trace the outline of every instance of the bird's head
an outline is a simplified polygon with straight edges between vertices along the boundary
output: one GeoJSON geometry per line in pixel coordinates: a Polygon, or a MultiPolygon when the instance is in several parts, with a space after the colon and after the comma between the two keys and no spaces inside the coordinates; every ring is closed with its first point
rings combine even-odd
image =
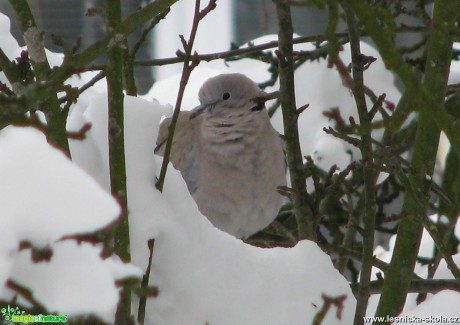
{"type": "Polygon", "coordinates": [[[260,111],[263,107],[256,101],[264,92],[251,80],[242,74],[235,73],[233,74],[223,74],[209,79],[204,83],[199,92],[199,99],[201,104],[193,110],[190,118],[194,118],[200,115],[205,114],[216,116],[226,116],[235,114],[240,114],[243,112],[260,111]]]}

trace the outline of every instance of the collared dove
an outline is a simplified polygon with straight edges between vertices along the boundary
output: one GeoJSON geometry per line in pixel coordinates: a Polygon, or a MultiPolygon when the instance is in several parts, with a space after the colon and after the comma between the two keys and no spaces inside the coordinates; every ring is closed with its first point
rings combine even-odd
{"type": "MultiPolygon", "coordinates": [[[[170,159],[175,168],[181,172],[200,211],[218,228],[238,238],[245,238],[269,225],[275,218],[284,200],[277,191],[277,187],[286,185],[286,164],[280,136],[272,126],[268,114],[260,97],[263,93],[255,83],[242,74],[223,74],[206,80],[199,92],[200,105],[191,111],[180,112],[174,135],[170,159]]],[[[166,118],[161,125],[155,152],[163,156],[171,118],[166,118]]]]}

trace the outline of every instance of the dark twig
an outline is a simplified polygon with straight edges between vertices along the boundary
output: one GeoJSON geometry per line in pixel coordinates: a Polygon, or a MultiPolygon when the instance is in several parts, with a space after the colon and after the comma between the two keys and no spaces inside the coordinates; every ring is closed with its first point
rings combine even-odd
{"type": "MultiPolygon", "coordinates": [[[[276,48],[279,46],[279,41],[272,41],[259,45],[251,45],[247,47],[227,51],[205,54],[201,54],[197,56],[198,60],[207,62],[220,59],[227,59],[235,57],[259,52],[265,50],[276,48]]],[[[134,65],[143,66],[159,66],[177,63],[182,63],[184,60],[183,55],[170,58],[136,61],[135,60],[134,65]]],[[[323,35],[315,35],[317,36],[299,37],[293,39],[293,44],[298,44],[312,42],[323,42],[329,39],[323,35]]],[[[310,51],[302,54],[302,57],[309,56],[316,58],[318,50],[322,55],[325,51],[324,48],[320,48],[315,51],[310,51]]],[[[340,37],[346,38],[345,34],[336,34],[340,37]]]]}
{"type": "MultiPolygon", "coordinates": [[[[148,242],[147,242],[150,254],[149,255],[149,259],[145,274],[143,276],[141,284],[141,289],[143,292],[147,290],[149,282],[150,275],[152,262],[153,258],[153,253],[155,241],[155,239],[149,239],[148,242]]],[[[145,312],[147,297],[147,295],[142,295],[139,300],[138,317],[138,321],[140,325],[143,325],[145,320],[145,312]]]]}
{"type": "MultiPolygon", "coordinates": [[[[323,250],[330,255],[332,253],[337,253],[341,255],[347,256],[351,258],[360,262],[362,261],[362,255],[360,251],[355,250],[347,248],[342,246],[338,246],[331,244],[320,244],[323,250]]],[[[388,271],[390,264],[383,261],[374,256],[372,261],[372,265],[376,268],[384,272],[384,273],[388,271]]],[[[412,279],[422,279],[420,276],[413,272],[412,271],[410,275],[412,279]]]]}
{"type": "Polygon", "coordinates": [[[192,55],[192,51],[195,38],[199,23],[206,15],[216,7],[216,0],[210,0],[207,6],[200,12],[200,0],[196,0],[195,5],[195,11],[191,30],[188,43],[182,35],[180,35],[181,41],[184,47],[185,54],[180,85],[174,111],[172,117],[165,149],[164,156],[158,180],[155,187],[160,191],[162,191],[170,156],[175,128],[178,119],[184,93],[187,84],[191,73],[193,70],[199,63],[196,55],[192,55]]]}
{"type": "MultiPolygon", "coordinates": [[[[344,237],[342,241],[342,247],[346,249],[351,249],[355,240],[356,234],[360,219],[358,214],[354,209],[352,196],[349,191],[345,191],[347,198],[346,203],[348,206],[348,223],[347,221],[344,237]]],[[[339,272],[344,273],[347,264],[350,258],[344,254],[340,254],[336,261],[335,266],[339,272]]]]}
{"type": "Polygon", "coordinates": [[[17,292],[29,303],[38,311],[43,314],[48,314],[48,312],[45,306],[40,303],[34,296],[32,291],[28,288],[15,281],[11,280],[6,281],[6,286],[13,290],[17,292]]]}
{"type": "MultiPolygon", "coordinates": [[[[108,128],[109,166],[110,186],[112,195],[116,198],[121,207],[124,212],[128,211],[125,146],[124,119],[123,69],[123,40],[126,41],[124,37],[120,37],[120,42],[116,42],[113,46],[109,47],[107,55],[107,67],[106,71],[107,75],[108,105],[108,128]]],[[[120,221],[113,230],[113,247],[116,254],[125,262],[131,261],[128,214],[124,214],[120,221]]],[[[125,324],[131,319],[131,291],[128,286],[124,286],[122,290],[115,317],[115,325],[120,325],[125,324]]],[[[122,21],[121,6],[120,0],[105,0],[106,24],[108,34],[119,27],[122,21]]]]}
{"type": "MultiPolygon", "coordinates": [[[[34,70],[35,75],[38,81],[42,83],[46,82],[51,72],[50,66],[45,54],[44,39],[43,33],[39,30],[34,17],[26,0],[10,0],[10,3],[14,10],[18,18],[18,23],[28,49],[29,58],[34,70]]],[[[66,112],[61,110],[58,100],[56,92],[53,92],[47,99],[41,108],[45,115],[48,124],[47,131],[47,140],[61,149],[66,155],[70,156],[70,152],[66,135],[66,122],[67,116],[66,112]]]]}
{"type": "MultiPolygon", "coordinates": [[[[123,41],[125,35],[129,35],[137,29],[139,25],[151,19],[163,11],[168,7],[172,6],[178,0],[156,0],[130,15],[125,20],[121,22],[117,28],[110,32],[103,38],[93,44],[83,51],[67,58],[60,67],[53,69],[45,82],[35,83],[25,88],[27,95],[20,99],[24,104],[22,109],[25,114],[29,105],[41,105],[55,95],[58,90],[62,87],[62,83],[69,78],[73,74],[82,72],[84,67],[90,64],[99,56],[107,52],[107,49],[114,46],[123,41]]],[[[17,1],[9,0],[15,3],[17,1]]]]}
{"type": "MultiPolygon", "coordinates": [[[[409,288],[408,292],[413,293],[430,293],[434,294],[442,290],[452,290],[460,292],[460,283],[458,280],[436,279],[438,280],[428,279],[412,279],[409,288]]],[[[377,294],[381,293],[383,286],[383,281],[380,280],[370,281],[370,294],[377,294]]],[[[353,292],[356,296],[359,286],[358,282],[350,285],[353,292]]]]}
{"type": "Polygon", "coordinates": [[[297,109],[296,113],[297,115],[297,119],[309,106],[309,104],[304,104],[306,105],[303,105],[297,109]]]}
{"type": "Polygon", "coordinates": [[[280,98],[279,97],[279,91],[273,91],[275,92],[268,93],[264,93],[261,95],[252,100],[258,104],[263,104],[268,101],[271,100],[280,98]]]}
{"type": "Polygon", "coordinates": [[[24,88],[24,85],[22,84],[19,71],[17,67],[6,55],[2,49],[0,49],[0,66],[1,70],[5,73],[5,75],[12,86],[13,91],[18,95],[21,93],[24,88]]]}
{"type": "MultiPolygon", "coordinates": [[[[77,92],[77,96],[78,96],[91,87],[106,76],[105,71],[103,70],[101,71],[89,81],[81,87],[79,88],[77,92]]],[[[58,99],[61,104],[69,100],[69,96],[66,95],[58,99]]]]}
{"type": "Polygon", "coordinates": [[[132,58],[133,59],[134,59],[138,51],[142,45],[145,41],[147,37],[150,32],[159,22],[165,18],[170,11],[170,7],[168,7],[162,12],[153,18],[148,27],[147,27],[143,30],[142,34],[139,39],[134,45],[132,49],[130,54],[132,58]]]}
{"type": "Polygon", "coordinates": [[[322,307],[317,313],[314,318],[312,324],[314,325],[318,325],[322,324],[322,322],[332,306],[335,306],[337,310],[336,311],[336,318],[340,321],[342,317],[342,312],[344,307],[343,302],[347,299],[347,295],[343,295],[335,297],[331,297],[325,294],[322,294],[322,298],[324,302],[323,306],[322,307]]]}
{"type": "Polygon", "coordinates": [[[458,4],[454,1],[435,1],[433,12],[433,17],[427,49],[427,58],[423,83],[404,61],[403,57],[397,52],[387,34],[383,36],[381,27],[377,27],[373,14],[373,9],[369,8],[364,2],[350,1],[353,9],[378,46],[380,53],[387,63],[392,66],[405,85],[406,90],[411,96],[411,102],[419,111],[418,123],[413,150],[411,172],[408,177],[408,181],[415,190],[416,196],[408,195],[404,198],[403,209],[404,216],[399,224],[395,248],[392,257],[390,270],[386,273],[383,290],[375,316],[394,316],[399,314],[403,308],[410,283],[408,271],[414,269],[423,229],[422,220],[429,203],[429,186],[425,181],[425,175],[432,175],[435,163],[440,131],[442,128],[451,140],[451,144],[458,152],[460,147],[460,139],[453,134],[459,131],[445,110],[444,105],[450,61],[452,57],[452,45],[453,39],[450,31],[455,25],[458,4]]]}
{"type": "Polygon", "coordinates": [[[278,23],[278,29],[279,49],[275,53],[278,59],[278,65],[280,80],[280,101],[282,110],[287,159],[292,186],[295,191],[294,210],[297,223],[298,234],[299,240],[306,239],[316,239],[316,222],[313,218],[313,212],[307,201],[308,196],[306,185],[306,180],[303,165],[303,158],[300,147],[297,120],[297,110],[295,98],[294,82],[293,47],[293,28],[289,3],[285,0],[275,0],[278,23]]]}
{"type": "MultiPolygon", "coordinates": [[[[361,147],[364,183],[363,192],[364,204],[362,221],[364,226],[363,232],[362,257],[363,255],[356,309],[355,312],[354,324],[363,324],[370,294],[369,286],[372,269],[376,210],[376,204],[375,183],[377,174],[373,162],[372,140],[370,130],[361,136],[361,147]]],[[[349,7],[346,0],[339,1],[345,13],[349,34],[352,59],[352,72],[353,78],[350,87],[353,93],[361,125],[368,128],[372,121],[372,117],[367,108],[365,97],[363,72],[373,61],[367,57],[363,61],[363,55],[360,49],[360,31],[354,13],[349,7]]]]}
{"type": "Polygon", "coordinates": [[[85,123],[78,131],[74,132],[67,132],[67,136],[69,139],[78,140],[84,140],[86,137],[87,132],[92,129],[92,124],[90,123],[85,123]]]}

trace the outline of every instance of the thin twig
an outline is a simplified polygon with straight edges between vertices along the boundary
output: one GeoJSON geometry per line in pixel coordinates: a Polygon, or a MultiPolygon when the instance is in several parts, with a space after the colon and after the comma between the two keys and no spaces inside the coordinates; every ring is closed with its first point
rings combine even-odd
{"type": "MultiPolygon", "coordinates": [[[[350,250],[355,240],[357,229],[359,222],[359,214],[355,210],[353,206],[353,201],[351,193],[349,191],[345,191],[347,198],[346,202],[348,206],[349,215],[347,225],[345,226],[346,230],[342,242],[342,247],[350,250]]],[[[339,256],[335,263],[334,263],[337,270],[343,274],[349,259],[345,254],[339,254],[339,256]]]]}
{"type": "MultiPolygon", "coordinates": [[[[89,81],[81,87],[79,88],[77,92],[76,91],[77,96],[81,95],[83,92],[90,88],[95,84],[106,76],[105,71],[103,70],[101,71],[89,81]]],[[[58,99],[61,104],[69,100],[69,97],[66,95],[58,99]]]]}
{"type": "Polygon", "coordinates": [[[342,317],[342,312],[344,307],[343,302],[347,299],[347,295],[342,295],[335,297],[331,297],[325,294],[322,294],[322,298],[324,302],[324,303],[322,307],[316,314],[312,322],[313,325],[320,325],[329,311],[331,307],[331,306],[335,306],[337,310],[336,311],[335,317],[340,321],[342,317]]]}
{"type": "Polygon", "coordinates": [[[69,131],[67,132],[67,136],[69,139],[78,140],[82,140],[86,139],[86,135],[89,130],[91,130],[92,126],[92,124],[88,122],[89,123],[85,123],[80,129],[80,130],[72,132],[73,131],[69,131]]]}
{"type": "Polygon", "coordinates": [[[294,206],[294,210],[297,223],[298,236],[299,240],[308,239],[314,240],[317,236],[316,231],[316,221],[314,218],[313,212],[307,201],[309,196],[306,186],[306,179],[304,171],[302,154],[300,148],[297,113],[294,84],[293,39],[293,30],[290,7],[289,3],[285,0],[275,0],[278,24],[278,28],[279,50],[275,51],[278,61],[278,66],[280,82],[280,101],[282,110],[284,130],[285,132],[284,136],[286,147],[288,164],[292,187],[295,191],[294,206]]]}
{"type": "MultiPolygon", "coordinates": [[[[413,279],[410,284],[408,292],[413,293],[430,293],[434,294],[442,290],[452,290],[460,292],[460,283],[458,280],[444,279],[435,279],[437,280],[429,279],[413,279]]],[[[383,286],[383,281],[379,280],[375,280],[370,282],[370,294],[377,294],[381,293],[383,286]]],[[[359,287],[359,283],[350,284],[352,291],[356,295],[359,287]]]]}
{"type": "MultiPolygon", "coordinates": [[[[143,276],[141,284],[141,292],[145,293],[147,291],[148,287],[153,257],[153,253],[154,249],[155,239],[151,239],[147,242],[150,254],[149,255],[149,259],[146,271],[144,275],[143,276]]],[[[139,301],[138,314],[138,321],[140,325],[143,325],[145,320],[145,313],[147,298],[147,294],[146,296],[145,294],[140,297],[139,301]]]]}
{"type": "Polygon", "coordinates": [[[395,316],[399,314],[404,306],[410,282],[408,271],[415,267],[423,229],[422,220],[429,203],[429,187],[425,181],[425,175],[432,175],[435,163],[440,131],[442,128],[451,141],[451,145],[458,151],[460,150],[460,139],[457,133],[459,129],[444,108],[444,104],[450,63],[452,56],[452,35],[450,31],[454,29],[458,4],[454,1],[434,1],[433,17],[427,49],[427,57],[423,80],[415,73],[396,49],[389,34],[384,34],[383,30],[375,18],[373,9],[366,3],[354,0],[349,3],[378,47],[381,55],[387,64],[391,66],[405,85],[406,92],[410,95],[410,102],[419,112],[417,130],[413,147],[411,171],[407,177],[416,194],[405,196],[403,206],[403,216],[399,224],[394,251],[392,257],[390,270],[385,276],[384,286],[375,316],[395,316]]]}
{"type": "MultiPolygon", "coordinates": [[[[37,25],[27,0],[10,0],[10,3],[14,10],[18,19],[17,21],[27,46],[30,62],[33,67],[36,78],[38,82],[43,83],[48,80],[51,69],[45,53],[44,37],[37,25]]],[[[66,128],[67,112],[61,110],[58,100],[56,90],[49,95],[40,108],[44,113],[47,121],[47,138],[49,142],[55,145],[63,151],[66,155],[70,156],[70,151],[66,134],[66,128]]]]}
{"type": "Polygon", "coordinates": [[[0,49],[0,66],[1,70],[5,73],[5,75],[12,86],[12,88],[15,94],[20,95],[20,94],[24,88],[24,86],[21,81],[20,76],[19,70],[15,64],[8,58],[2,49],[0,49]]]}
{"type": "MultiPolygon", "coordinates": [[[[362,252],[340,246],[338,246],[331,244],[325,244],[319,243],[323,250],[329,255],[332,253],[336,253],[338,254],[347,256],[351,258],[360,262],[362,261],[362,252]]],[[[372,261],[372,265],[376,268],[380,270],[385,273],[389,270],[390,264],[381,260],[374,256],[372,261]]],[[[413,271],[410,275],[412,279],[422,279],[421,277],[414,272],[413,271]]]]}
{"type": "Polygon", "coordinates": [[[34,309],[38,311],[43,314],[47,314],[49,313],[44,305],[41,304],[34,296],[32,290],[27,287],[26,287],[19,283],[13,280],[9,280],[6,282],[6,286],[11,289],[15,291],[23,297],[25,301],[26,301],[32,305],[34,309]]]}
{"type": "MultiPolygon", "coordinates": [[[[355,313],[354,324],[363,324],[370,294],[369,286],[372,270],[376,208],[376,204],[375,183],[377,174],[373,162],[373,154],[370,130],[361,136],[361,154],[362,152],[364,186],[362,195],[364,196],[364,210],[363,221],[364,227],[363,232],[362,263],[357,301],[355,313]]],[[[350,44],[352,59],[352,70],[353,78],[350,85],[353,93],[361,125],[365,127],[369,126],[372,122],[372,118],[368,111],[365,97],[363,72],[369,63],[363,64],[360,46],[360,31],[354,13],[349,7],[346,1],[340,1],[341,5],[344,10],[346,18],[350,40],[350,44]]],[[[373,62],[368,60],[366,62],[373,62]]]]}
{"type": "Polygon", "coordinates": [[[196,0],[195,5],[195,11],[191,30],[188,43],[181,34],[180,37],[184,47],[185,55],[178,95],[176,100],[174,112],[171,119],[168,136],[166,143],[164,157],[156,187],[160,191],[162,191],[170,156],[175,128],[178,119],[184,93],[187,84],[192,70],[200,63],[196,55],[192,55],[192,51],[195,38],[199,23],[208,13],[216,7],[216,0],[210,0],[207,6],[200,12],[200,0],[196,0]]]}
{"type": "MultiPolygon", "coordinates": [[[[279,41],[272,41],[258,45],[250,45],[247,47],[226,51],[206,54],[201,54],[197,56],[197,59],[208,62],[213,60],[233,58],[238,56],[251,54],[265,50],[276,48],[279,46],[279,41]]],[[[177,63],[182,63],[184,60],[183,54],[175,57],[159,59],[134,61],[134,65],[143,66],[159,66],[177,63]]],[[[323,42],[329,39],[323,35],[315,35],[317,36],[298,37],[293,39],[293,44],[296,44],[312,42],[323,42]]],[[[324,48],[318,48],[320,49],[302,53],[302,56],[309,55],[317,58],[316,51],[324,52],[324,48]]],[[[347,40],[346,35],[342,34],[337,34],[337,36],[345,39],[344,42],[347,40]]]]}
{"type": "MultiPolygon", "coordinates": [[[[128,211],[126,168],[124,118],[123,70],[123,57],[125,36],[122,36],[113,46],[109,46],[107,53],[107,67],[106,71],[107,75],[107,86],[108,112],[107,112],[109,171],[111,193],[118,202],[124,212],[128,211]]],[[[113,229],[113,248],[115,253],[125,262],[129,262],[131,259],[128,215],[124,214],[121,220],[113,229]]],[[[126,324],[131,317],[131,290],[128,286],[124,285],[122,289],[115,316],[115,325],[119,325],[126,324]]],[[[122,19],[121,0],[105,0],[106,26],[108,34],[120,26],[122,19]]]]}
{"type": "Polygon", "coordinates": [[[133,59],[134,59],[138,51],[142,45],[145,41],[149,33],[159,22],[165,18],[170,11],[170,7],[167,7],[165,10],[153,18],[148,27],[143,30],[142,34],[139,39],[134,45],[132,49],[130,54],[133,59]]]}
{"type": "Polygon", "coordinates": [[[35,83],[27,87],[26,91],[27,95],[20,101],[24,102],[23,109],[25,114],[31,105],[35,105],[42,104],[56,93],[62,87],[62,83],[75,73],[80,73],[84,67],[92,63],[96,58],[105,53],[109,47],[116,46],[118,42],[122,41],[124,36],[129,35],[137,29],[139,25],[148,21],[179,0],[156,0],[130,15],[116,28],[99,41],[94,43],[83,51],[74,55],[67,57],[61,66],[52,70],[46,81],[47,82],[35,83]]]}

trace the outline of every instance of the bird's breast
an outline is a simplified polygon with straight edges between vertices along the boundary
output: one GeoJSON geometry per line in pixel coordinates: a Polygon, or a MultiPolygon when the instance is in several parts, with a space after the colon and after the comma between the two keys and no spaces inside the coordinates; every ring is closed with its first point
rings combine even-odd
{"type": "Polygon", "coordinates": [[[194,197],[202,213],[208,217],[215,226],[240,238],[246,237],[269,224],[275,217],[282,203],[282,198],[277,191],[278,186],[286,185],[284,158],[280,140],[275,133],[268,133],[248,143],[237,141],[233,143],[227,142],[216,144],[206,144],[202,147],[200,157],[206,157],[200,164],[200,183],[194,197]]]}
{"type": "Polygon", "coordinates": [[[203,122],[201,130],[201,140],[208,150],[213,151],[217,154],[227,157],[228,155],[235,156],[241,152],[246,150],[254,144],[263,131],[264,124],[258,119],[248,115],[243,114],[229,117],[210,118],[203,122]]]}

